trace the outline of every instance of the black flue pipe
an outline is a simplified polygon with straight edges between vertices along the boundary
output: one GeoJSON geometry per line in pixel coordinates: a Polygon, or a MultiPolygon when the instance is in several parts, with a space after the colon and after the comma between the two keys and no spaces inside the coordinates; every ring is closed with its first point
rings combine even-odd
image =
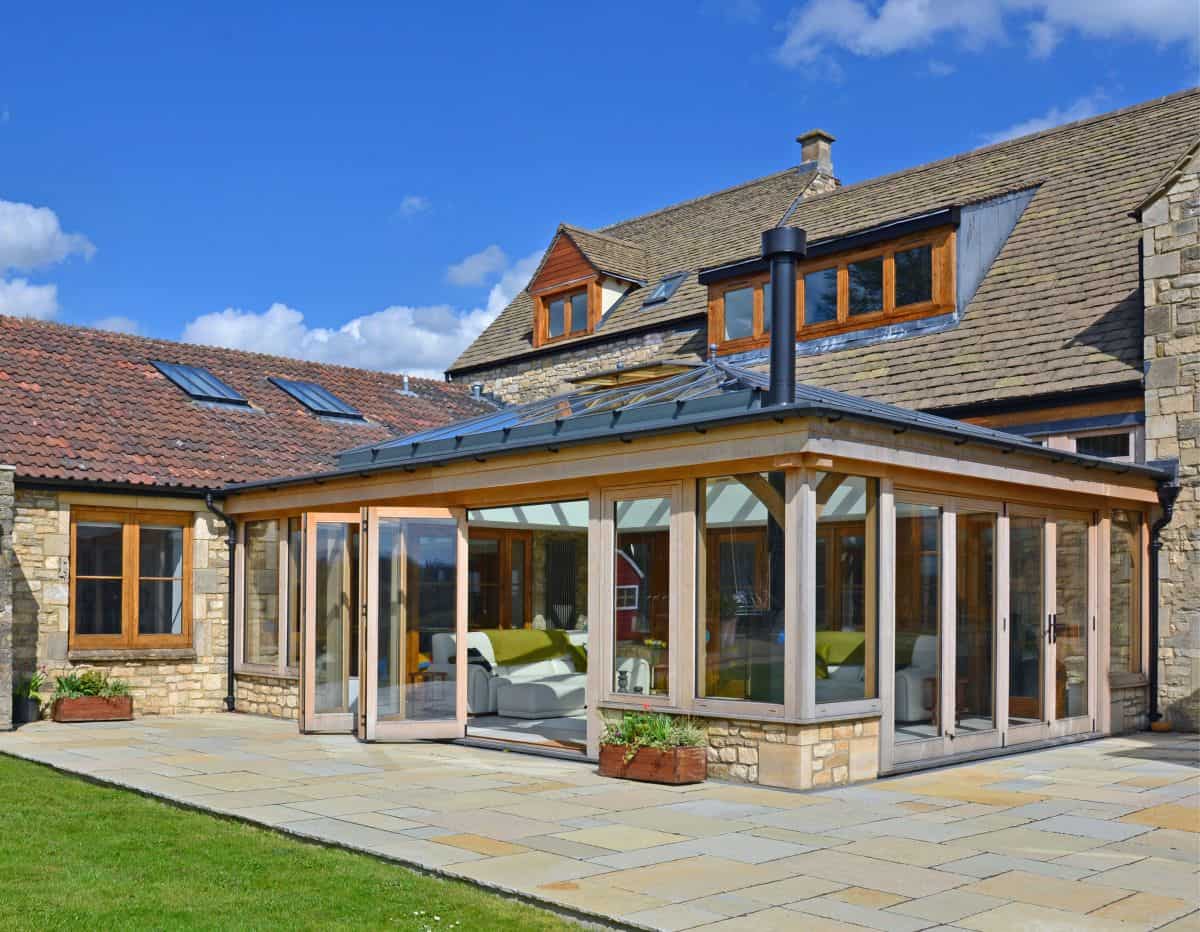
{"type": "Polygon", "coordinates": [[[769,386],[766,401],[769,406],[793,404],[795,395],[795,341],[797,314],[796,299],[796,262],[806,255],[806,232],[800,227],[778,227],[762,232],[762,255],[770,264],[771,297],[770,360],[769,386]]]}

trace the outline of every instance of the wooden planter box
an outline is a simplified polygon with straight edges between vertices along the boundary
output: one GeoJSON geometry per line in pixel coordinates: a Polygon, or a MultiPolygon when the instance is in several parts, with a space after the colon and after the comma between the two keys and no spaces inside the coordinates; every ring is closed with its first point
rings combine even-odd
{"type": "Polygon", "coordinates": [[[117,697],[93,697],[61,698],[53,701],[52,716],[54,722],[79,722],[131,720],[133,716],[133,696],[119,696],[117,697]]]}
{"type": "Polygon", "coordinates": [[[604,776],[675,785],[704,782],[707,775],[707,749],[703,747],[687,747],[667,749],[640,748],[631,760],[626,761],[627,746],[619,745],[604,745],[600,747],[599,773],[604,776]]]}

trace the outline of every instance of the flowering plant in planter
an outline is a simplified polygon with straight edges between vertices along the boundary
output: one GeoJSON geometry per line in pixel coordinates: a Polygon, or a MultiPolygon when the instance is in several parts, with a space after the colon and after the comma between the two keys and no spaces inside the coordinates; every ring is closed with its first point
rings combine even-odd
{"type": "Polygon", "coordinates": [[[93,670],[79,674],[71,673],[57,677],[52,709],[52,718],[57,722],[124,720],[132,718],[132,698],[128,684],[101,671],[93,670]]]}
{"type": "Polygon", "coordinates": [[[646,710],[626,713],[621,719],[609,722],[601,739],[600,758],[600,774],[652,782],[677,784],[702,782],[707,776],[707,740],[705,730],[689,719],[646,710]]]}

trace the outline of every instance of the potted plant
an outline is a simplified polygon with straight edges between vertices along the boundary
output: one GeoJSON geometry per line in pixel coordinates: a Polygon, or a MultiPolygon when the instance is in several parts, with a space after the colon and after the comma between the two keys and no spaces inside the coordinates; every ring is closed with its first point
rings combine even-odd
{"type": "Polygon", "coordinates": [[[601,740],[599,769],[600,775],[675,785],[703,782],[707,775],[707,741],[705,731],[691,720],[646,710],[626,713],[622,719],[609,723],[601,740]]]}
{"type": "Polygon", "coordinates": [[[93,670],[78,674],[72,673],[57,677],[52,706],[52,717],[55,722],[76,722],[129,720],[133,718],[132,698],[128,684],[101,671],[93,670]]]}
{"type": "Polygon", "coordinates": [[[19,723],[28,723],[37,721],[40,717],[40,691],[45,685],[47,678],[43,667],[37,671],[19,688],[14,696],[14,706],[13,710],[14,720],[19,723]]]}

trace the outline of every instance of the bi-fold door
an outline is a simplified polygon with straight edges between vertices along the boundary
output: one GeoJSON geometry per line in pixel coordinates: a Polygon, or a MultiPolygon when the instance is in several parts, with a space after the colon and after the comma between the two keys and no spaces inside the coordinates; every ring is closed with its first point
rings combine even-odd
{"type": "Polygon", "coordinates": [[[464,736],[466,719],[466,546],[465,513],[459,509],[374,508],[351,514],[305,514],[304,642],[301,711],[304,732],[354,733],[362,740],[446,739],[464,736]]]}
{"type": "Polygon", "coordinates": [[[1092,731],[1095,727],[1095,525],[1089,515],[1012,510],[998,503],[897,493],[894,579],[895,628],[889,644],[892,698],[884,726],[893,765],[1001,748],[1008,745],[1092,731]]]}
{"type": "Polygon", "coordinates": [[[1013,508],[1009,516],[1010,566],[1008,589],[1010,628],[1007,653],[1006,724],[1008,745],[1095,731],[1097,692],[1096,622],[1097,610],[1097,527],[1089,514],[1065,512],[1039,512],[1013,508]]]}
{"type": "Polygon", "coordinates": [[[467,717],[466,664],[467,537],[464,511],[457,509],[375,508],[363,508],[362,525],[366,528],[362,585],[365,596],[362,639],[363,696],[358,717],[358,737],[368,740],[443,739],[464,737],[467,717]]]}

